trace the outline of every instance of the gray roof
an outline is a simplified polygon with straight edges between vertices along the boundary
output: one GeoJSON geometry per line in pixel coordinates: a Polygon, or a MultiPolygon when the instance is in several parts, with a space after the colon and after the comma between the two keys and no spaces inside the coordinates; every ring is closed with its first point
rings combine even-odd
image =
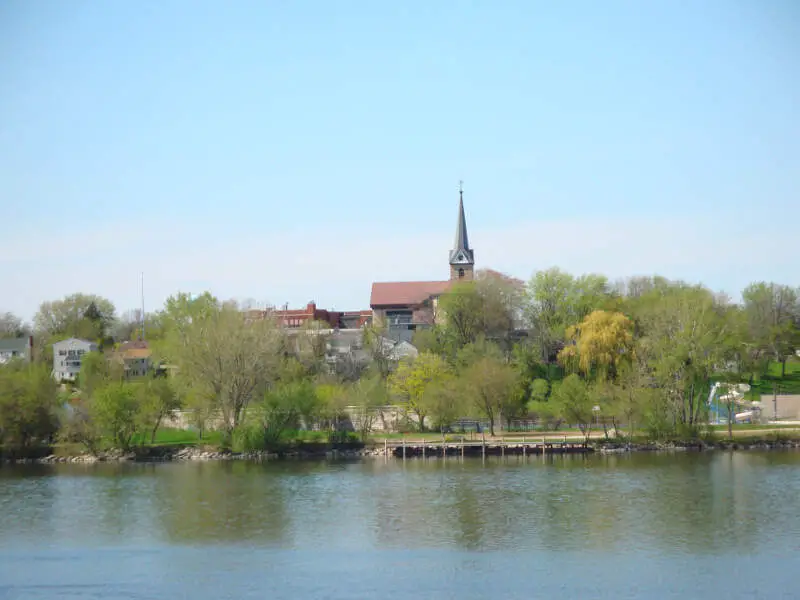
{"type": "Polygon", "coordinates": [[[23,353],[27,352],[29,340],[28,337],[22,337],[18,338],[8,338],[0,339],[0,352],[7,352],[11,351],[23,353]]]}

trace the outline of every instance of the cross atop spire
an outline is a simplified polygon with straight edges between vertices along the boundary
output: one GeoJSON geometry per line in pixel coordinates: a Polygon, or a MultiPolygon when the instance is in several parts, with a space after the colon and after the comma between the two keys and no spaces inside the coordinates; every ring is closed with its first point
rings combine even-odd
{"type": "Polygon", "coordinates": [[[463,277],[465,272],[465,267],[470,273],[474,264],[474,254],[469,244],[463,200],[463,182],[459,181],[459,203],[457,225],[454,246],[449,255],[449,261],[453,271],[463,273],[458,277],[463,277]]]}

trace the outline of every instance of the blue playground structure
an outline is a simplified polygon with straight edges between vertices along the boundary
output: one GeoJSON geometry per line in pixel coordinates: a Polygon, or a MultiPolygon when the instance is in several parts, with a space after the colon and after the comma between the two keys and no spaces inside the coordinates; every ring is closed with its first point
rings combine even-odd
{"type": "Polygon", "coordinates": [[[733,423],[752,423],[758,421],[761,413],[761,407],[760,402],[751,402],[744,399],[745,394],[750,390],[750,386],[744,383],[736,384],[730,384],[722,382],[715,382],[711,389],[708,398],[709,424],[727,424],[729,419],[729,407],[732,407],[733,423]]]}

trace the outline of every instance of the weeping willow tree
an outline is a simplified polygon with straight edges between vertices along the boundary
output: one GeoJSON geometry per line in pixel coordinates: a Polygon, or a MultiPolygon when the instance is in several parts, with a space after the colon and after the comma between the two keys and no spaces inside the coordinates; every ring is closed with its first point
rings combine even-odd
{"type": "Polygon", "coordinates": [[[602,310],[595,310],[583,319],[579,325],[568,328],[567,333],[568,344],[559,352],[559,360],[567,369],[576,370],[586,375],[592,375],[601,380],[615,380],[622,366],[630,363],[634,356],[633,322],[622,313],[602,310]]]}

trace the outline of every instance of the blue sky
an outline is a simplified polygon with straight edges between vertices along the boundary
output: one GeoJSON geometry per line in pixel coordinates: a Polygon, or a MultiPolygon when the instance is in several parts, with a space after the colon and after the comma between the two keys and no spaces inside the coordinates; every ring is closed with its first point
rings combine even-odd
{"type": "Polygon", "coordinates": [[[704,283],[735,296],[753,279],[800,284],[797,237],[800,177],[800,6],[792,0],[541,2],[521,1],[289,2],[149,1],[104,3],[9,0],[0,3],[0,217],[5,244],[0,256],[1,308],[30,318],[40,302],[77,291],[105,294],[123,311],[138,305],[139,272],[144,271],[147,305],[153,309],[178,290],[297,306],[311,299],[331,309],[367,308],[371,281],[447,278],[447,255],[454,236],[458,181],[463,178],[469,229],[478,267],[492,267],[526,279],[536,270],[556,265],[575,273],[600,272],[613,277],[655,273],[704,283]]]}

